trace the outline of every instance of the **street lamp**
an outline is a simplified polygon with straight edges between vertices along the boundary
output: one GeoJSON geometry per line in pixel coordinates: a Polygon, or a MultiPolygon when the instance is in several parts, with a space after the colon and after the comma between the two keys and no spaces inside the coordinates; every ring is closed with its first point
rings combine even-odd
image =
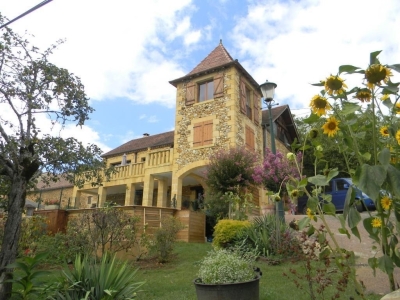
{"type": "MultiPolygon", "coordinates": [[[[268,108],[269,114],[270,129],[271,145],[271,151],[274,155],[276,154],[275,135],[273,125],[272,110],[271,110],[273,105],[278,105],[278,103],[274,104],[271,103],[274,102],[274,97],[275,89],[277,86],[277,84],[270,82],[267,79],[266,82],[260,85],[260,87],[264,100],[264,101],[268,108]]],[[[284,223],[284,212],[283,205],[282,201],[278,201],[277,203],[276,201],[276,212],[279,216],[279,217],[284,223]]]]}

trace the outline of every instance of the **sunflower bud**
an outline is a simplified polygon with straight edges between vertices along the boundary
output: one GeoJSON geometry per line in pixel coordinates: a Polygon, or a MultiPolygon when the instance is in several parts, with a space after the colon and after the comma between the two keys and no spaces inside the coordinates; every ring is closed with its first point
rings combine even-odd
{"type": "Polygon", "coordinates": [[[316,148],[317,151],[322,152],[323,151],[323,147],[320,145],[319,144],[316,148]]]}
{"type": "Polygon", "coordinates": [[[288,153],[287,154],[287,158],[290,162],[291,161],[295,160],[295,156],[294,153],[290,152],[288,153]]]}
{"type": "Polygon", "coordinates": [[[314,139],[317,138],[318,134],[318,130],[314,128],[315,129],[311,129],[309,133],[309,135],[308,133],[310,139],[314,139]]]}

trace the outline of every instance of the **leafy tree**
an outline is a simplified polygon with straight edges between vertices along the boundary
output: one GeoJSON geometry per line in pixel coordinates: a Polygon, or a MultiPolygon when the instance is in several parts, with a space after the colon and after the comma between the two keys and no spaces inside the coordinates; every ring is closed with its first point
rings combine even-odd
{"type": "MultiPolygon", "coordinates": [[[[71,122],[82,126],[92,111],[80,79],[65,69],[57,67],[48,60],[52,52],[62,41],[41,52],[37,47],[31,46],[27,40],[5,27],[0,38],[0,109],[2,113],[0,117],[0,181],[3,191],[7,194],[5,206],[5,210],[8,216],[5,226],[5,231],[0,253],[0,299],[8,299],[11,293],[12,283],[5,281],[12,278],[12,272],[4,267],[15,261],[21,228],[21,220],[28,186],[41,174],[46,181],[55,181],[61,176],[72,182],[82,185],[84,180],[91,180],[95,184],[103,181],[103,162],[100,156],[101,150],[95,145],[85,146],[74,138],[64,139],[58,136],[42,133],[42,129],[50,126],[42,124],[44,119],[48,121],[54,129],[57,125],[62,127],[71,122]],[[85,176],[77,177],[78,174],[86,171],[85,176]]],[[[0,24],[4,24],[4,19],[0,15],[0,24]]]]}
{"type": "Polygon", "coordinates": [[[210,158],[210,162],[206,169],[206,176],[205,181],[207,188],[205,195],[205,206],[208,224],[211,228],[216,224],[217,220],[228,216],[229,208],[232,198],[232,193],[237,195],[244,201],[248,191],[254,183],[253,175],[253,171],[257,158],[256,154],[241,147],[236,148],[222,149],[213,154],[210,158]]]}

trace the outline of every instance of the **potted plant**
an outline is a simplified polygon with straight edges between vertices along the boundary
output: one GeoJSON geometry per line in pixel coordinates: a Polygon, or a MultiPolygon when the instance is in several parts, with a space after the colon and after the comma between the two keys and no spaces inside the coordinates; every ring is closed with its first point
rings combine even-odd
{"type": "Polygon", "coordinates": [[[226,300],[230,299],[245,300],[259,300],[259,280],[261,276],[261,272],[259,268],[255,268],[254,264],[256,256],[251,253],[242,253],[236,250],[220,249],[209,252],[207,256],[201,261],[201,265],[198,274],[198,278],[194,280],[198,300],[226,300]]]}
{"type": "Polygon", "coordinates": [[[44,203],[45,205],[45,209],[58,209],[59,207],[59,202],[56,200],[45,200],[44,203]]]}

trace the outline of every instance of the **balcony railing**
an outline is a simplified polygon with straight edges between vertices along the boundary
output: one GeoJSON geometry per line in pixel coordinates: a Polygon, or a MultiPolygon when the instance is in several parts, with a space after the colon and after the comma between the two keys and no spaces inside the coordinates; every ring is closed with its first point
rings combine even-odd
{"type": "Polygon", "coordinates": [[[170,164],[172,159],[172,151],[169,149],[165,149],[167,150],[163,150],[154,152],[150,152],[148,155],[148,166],[152,167],[166,164],[170,164]]]}

